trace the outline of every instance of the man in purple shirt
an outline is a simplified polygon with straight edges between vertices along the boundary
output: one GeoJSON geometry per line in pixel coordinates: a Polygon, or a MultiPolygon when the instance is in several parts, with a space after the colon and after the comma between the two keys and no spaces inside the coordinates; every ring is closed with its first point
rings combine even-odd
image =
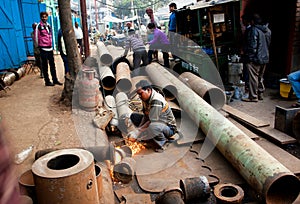
{"type": "Polygon", "coordinates": [[[168,55],[170,43],[168,39],[166,34],[161,31],[162,30],[157,29],[154,23],[149,23],[147,26],[150,31],[153,32],[154,35],[152,40],[148,42],[150,46],[149,47],[148,55],[149,63],[151,63],[152,59],[152,55],[155,49],[156,50],[161,50],[163,54],[164,66],[168,68],[170,68],[169,61],[169,53],[168,55]]]}

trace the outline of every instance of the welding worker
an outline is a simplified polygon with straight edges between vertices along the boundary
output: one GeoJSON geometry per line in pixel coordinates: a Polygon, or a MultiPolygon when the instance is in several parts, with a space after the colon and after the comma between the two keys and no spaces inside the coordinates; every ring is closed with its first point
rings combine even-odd
{"type": "Polygon", "coordinates": [[[174,134],[177,132],[176,121],[172,111],[168,103],[162,94],[152,88],[151,84],[146,80],[140,80],[136,85],[136,92],[142,101],[143,107],[143,114],[136,113],[132,113],[130,117],[132,123],[138,128],[128,133],[128,139],[133,141],[144,138],[138,138],[142,132],[146,134],[147,140],[152,140],[156,146],[155,149],[156,152],[163,152],[166,148],[166,143],[174,141],[174,134]]]}

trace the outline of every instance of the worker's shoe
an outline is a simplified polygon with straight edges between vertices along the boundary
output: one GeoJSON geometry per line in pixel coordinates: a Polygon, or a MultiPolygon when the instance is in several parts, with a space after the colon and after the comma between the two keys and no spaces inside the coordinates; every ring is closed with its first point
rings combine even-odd
{"type": "Polygon", "coordinates": [[[263,100],[263,93],[259,93],[258,96],[258,100],[263,100]]]}
{"type": "Polygon", "coordinates": [[[45,86],[53,86],[55,85],[51,82],[47,82],[46,81],[45,86]]]}
{"type": "Polygon", "coordinates": [[[242,98],[242,101],[247,102],[258,102],[258,99],[256,98],[242,98]]]}
{"type": "Polygon", "coordinates": [[[171,143],[177,141],[180,137],[178,133],[176,133],[172,136],[167,138],[169,140],[167,142],[171,143]]]}
{"type": "Polygon", "coordinates": [[[64,84],[60,83],[62,82],[56,81],[52,83],[55,85],[60,85],[60,86],[64,84]]]}

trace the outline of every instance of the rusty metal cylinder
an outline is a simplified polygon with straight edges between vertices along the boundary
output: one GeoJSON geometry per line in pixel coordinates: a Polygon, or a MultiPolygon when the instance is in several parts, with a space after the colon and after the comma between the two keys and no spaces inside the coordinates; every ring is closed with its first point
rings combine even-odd
{"type": "Polygon", "coordinates": [[[217,200],[217,203],[220,204],[241,204],[243,200],[244,196],[244,192],[242,188],[239,186],[234,184],[228,183],[224,184],[217,184],[214,188],[214,194],[217,200]]]}
{"type": "Polygon", "coordinates": [[[16,75],[12,72],[7,72],[3,80],[6,86],[9,86],[13,84],[16,79],[16,75]]]}
{"type": "Polygon", "coordinates": [[[115,88],[116,84],[116,79],[112,71],[109,66],[104,66],[100,65],[99,67],[98,65],[99,73],[99,77],[101,81],[101,86],[102,84],[103,89],[108,90],[113,90],[115,88]]]}
{"type": "Polygon", "coordinates": [[[101,64],[104,65],[110,66],[111,65],[113,61],[113,57],[112,56],[109,52],[104,43],[100,41],[99,42],[98,40],[97,45],[98,56],[101,64]]]}
{"type": "Polygon", "coordinates": [[[300,180],[288,169],[254,141],[247,136],[247,135],[211,106],[176,77],[161,66],[154,66],[152,63],[145,68],[150,78],[164,77],[174,84],[178,90],[177,99],[180,105],[202,130],[209,139],[218,149],[223,155],[234,167],[248,183],[251,186],[264,198],[266,203],[293,203],[299,194],[300,188],[300,180]]]}
{"type": "Polygon", "coordinates": [[[205,176],[201,176],[197,177],[181,179],[179,185],[180,183],[180,187],[183,193],[185,202],[196,201],[203,201],[207,200],[210,195],[211,188],[210,187],[208,180],[205,176]]]}
{"type": "Polygon", "coordinates": [[[113,168],[113,172],[114,178],[115,178],[123,183],[129,183],[133,178],[135,171],[136,162],[133,158],[129,157],[124,157],[119,163],[115,164],[113,168]]]}
{"type": "Polygon", "coordinates": [[[169,189],[171,190],[166,190],[162,195],[158,196],[158,197],[155,202],[157,204],[184,204],[182,192],[180,189],[169,189]]]}
{"type": "Polygon", "coordinates": [[[183,82],[190,86],[193,91],[194,91],[200,96],[208,103],[214,107],[215,109],[219,110],[223,107],[226,102],[226,96],[224,91],[220,88],[201,78],[190,72],[185,72],[180,75],[179,79],[183,82]]]}
{"type": "Polygon", "coordinates": [[[22,77],[25,75],[26,71],[25,67],[22,67],[17,70],[17,73],[20,79],[22,77]]]}
{"type": "Polygon", "coordinates": [[[34,181],[33,174],[31,169],[30,169],[21,174],[21,175],[18,182],[19,182],[20,192],[21,195],[26,195],[30,197],[35,204],[37,202],[36,197],[36,189],[34,181]]]}
{"type": "Polygon", "coordinates": [[[59,203],[70,204],[77,203],[98,204],[99,202],[98,192],[93,155],[88,151],[81,149],[64,149],[51,152],[41,157],[33,163],[32,168],[37,198],[39,204],[48,204],[59,203]]]}
{"type": "MultiPolygon", "coordinates": [[[[166,99],[169,100],[173,100],[177,94],[177,90],[173,83],[172,83],[167,79],[161,76],[157,76],[159,77],[152,77],[151,80],[152,81],[154,86],[158,86],[158,88],[161,88],[162,92],[163,92],[166,99]]],[[[154,66],[150,66],[154,68],[151,71],[155,72],[155,66],[160,66],[158,63],[151,63],[151,65],[153,64],[154,66]]]]}
{"type": "Polygon", "coordinates": [[[110,124],[113,127],[111,128],[116,128],[118,125],[118,114],[116,104],[115,98],[111,95],[107,95],[105,98],[105,100],[104,104],[107,109],[112,111],[114,113],[114,117],[111,119],[110,124]]]}
{"type": "Polygon", "coordinates": [[[95,77],[95,70],[92,69],[82,70],[82,76],[79,82],[78,93],[79,100],[79,104],[84,110],[93,111],[98,105],[100,99],[99,82],[95,77]]]}
{"type": "Polygon", "coordinates": [[[131,80],[130,69],[128,64],[124,62],[121,62],[117,65],[116,70],[116,86],[119,91],[122,92],[128,93],[131,90],[132,86],[131,80]]]}
{"type": "Polygon", "coordinates": [[[102,170],[100,165],[96,164],[95,165],[95,172],[97,184],[98,193],[99,201],[100,201],[103,194],[103,189],[102,174],[102,170]]]}

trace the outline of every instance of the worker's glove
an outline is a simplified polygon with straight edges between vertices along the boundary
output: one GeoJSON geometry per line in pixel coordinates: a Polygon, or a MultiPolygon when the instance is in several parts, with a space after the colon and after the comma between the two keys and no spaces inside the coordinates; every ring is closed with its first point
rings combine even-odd
{"type": "Polygon", "coordinates": [[[128,140],[132,141],[136,141],[138,137],[140,134],[140,130],[139,129],[135,129],[135,130],[129,132],[128,135],[128,140]]]}

